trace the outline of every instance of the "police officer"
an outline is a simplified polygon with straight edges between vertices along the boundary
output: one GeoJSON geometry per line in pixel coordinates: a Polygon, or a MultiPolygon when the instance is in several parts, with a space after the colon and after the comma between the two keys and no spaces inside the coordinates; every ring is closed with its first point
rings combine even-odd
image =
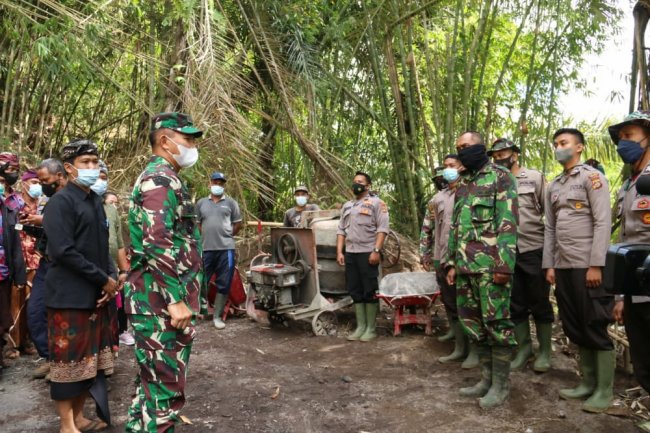
{"type": "MultiPolygon", "coordinates": [[[[638,111],[629,114],[621,123],[609,127],[609,132],[613,141],[617,146],[617,151],[624,163],[629,164],[631,168],[631,175],[623,184],[618,193],[616,206],[617,216],[621,222],[619,238],[620,242],[628,242],[650,244],[650,196],[640,195],[636,190],[636,181],[640,175],[645,176],[650,174],[650,154],[648,148],[650,133],[650,111],[638,111]]],[[[646,391],[650,392],[650,349],[647,343],[647,337],[650,333],[650,296],[629,296],[617,297],[614,312],[615,320],[624,321],[635,375],[638,381],[646,391]]]]}
{"type": "Polygon", "coordinates": [[[565,399],[580,399],[589,397],[583,405],[583,410],[591,412],[601,412],[607,409],[612,399],[615,358],[614,348],[607,332],[607,326],[611,322],[614,299],[601,288],[602,272],[609,243],[611,220],[608,183],[603,174],[593,167],[581,164],[580,159],[584,146],[584,136],[578,129],[564,128],[554,132],[555,157],[565,170],[549,184],[545,205],[545,229],[543,265],[548,283],[556,285],[555,293],[564,332],[572,342],[579,346],[582,380],[576,388],[560,390],[560,396],[565,399]]]}
{"type": "Polygon", "coordinates": [[[184,393],[188,363],[194,335],[194,316],[199,313],[199,299],[201,279],[201,258],[199,229],[195,222],[196,216],[187,188],[177,175],[180,170],[191,167],[199,158],[195,141],[203,132],[194,126],[190,117],[181,113],[162,113],[153,117],[150,135],[152,155],[144,170],[136,180],[132,194],[128,220],[131,240],[131,268],[125,288],[126,303],[125,308],[132,326],[136,342],[135,355],[140,370],[136,380],[136,394],[128,411],[126,432],[139,432],[172,431],[185,400],[184,393]]]}
{"type": "Polygon", "coordinates": [[[459,319],[470,339],[476,342],[482,378],[475,386],[460,389],[461,396],[480,397],[479,404],[483,409],[498,406],[508,397],[511,350],[516,344],[513,334],[513,325],[510,319],[510,293],[515,264],[517,233],[517,198],[516,181],[510,172],[503,167],[489,162],[483,138],[478,132],[469,131],[460,135],[456,142],[459,158],[467,173],[457,188],[446,262],[448,284],[456,284],[458,313],[459,319]]]}
{"type": "Polygon", "coordinates": [[[533,355],[533,351],[530,332],[529,316],[532,315],[535,320],[539,350],[533,366],[535,372],[547,372],[550,368],[552,325],[554,318],[553,310],[549,298],[550,286],[545,279],[545,274],[542,268],[542,261],[544,241],[544,209],[545,179],[541,172],[519,166],[519,148],[508,138],[498,138],[487,155],[492,157],[494,163],[510,170],[517,180],[517,187],[519,210],[516,263],[511,296],[511,318],[515,325],[514,331],[518,346],[517,354],[511,364],[511,369],[516,370],[523,368],[533,355]]]}
{"type": "Polygon", "coordinates": [[[463,168],[457,154],[451,154],[446,156],[443,162],[443,167],[437,171],[448,187],[439,191],[428,203],[420,234],[420,262],[427,271],[433,269],[436,273],[436,278],[440,289],[442,301],[444,305],[449,323],[451,336],[442,335],[438,340],[442,342],[455,339],[455,346],[453,351],[450,355],[437,358],[442,363],[461,360],[467,355],[467,359],[461,364],[461,368],[472,368],[478,366],[478,358],[475,344],[470,345],[469,356],[467,352],[468,340],[458,320],[458,311],[456,303],[456,287],[447,283],[444,258],[446,254],[452,218],[456,188],[460,179],[460,172],[463,168]]]}
{"type": "Polygon", "coordinates": [[[294,198],[296,205],[285,212],[283,227],[299,227],[302,219],[302,212],[307,211],[316,211],[320,210],[319,206],[309,202],[310,196],[308,188],[303,185],[299,185],[294,191],[294,198]]]}
{"type": "Polygon", "coordinates": [[[342,209],[337,234],[337,260],[338,264],[345,267],[346,283],[347,289],[354,301],[357,326],[354,332],[346,337],[349,341],[359,340],[366,342],[376,338],[376,318],[379,308],[378,301],[375,297],[378,287],[380,253],[389,230],[389,216],[387,208],[384,202],[376,196],[370,194],[371,179],[368,174],[358,171],[353,180],[352,191],[355,198],[345,203],[342,209]]]}

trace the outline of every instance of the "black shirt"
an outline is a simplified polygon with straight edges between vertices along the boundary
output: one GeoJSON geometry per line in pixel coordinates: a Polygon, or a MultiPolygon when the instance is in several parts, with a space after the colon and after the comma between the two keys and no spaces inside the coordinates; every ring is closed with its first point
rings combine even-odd
{"type": "Polygon", "coordinates": [[[109,257],[109,237],[108,222],[104,211],[101,197],[92,191],[86,192],[71,181],[64,188],[52,196],[44,210],[43,224],[47,240],[47,254],[52,263],[46,276],[46,306],[50,308],[65,309],[95,309],[97,300],[101,297],[101,289],[108,280],[109,275],[115,277],[115,270],[109,257]]]}

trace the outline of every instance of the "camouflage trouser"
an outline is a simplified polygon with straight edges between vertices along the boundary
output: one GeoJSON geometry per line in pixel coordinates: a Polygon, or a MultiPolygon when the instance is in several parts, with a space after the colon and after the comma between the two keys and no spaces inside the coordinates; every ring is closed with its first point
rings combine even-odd
{"type": "Polygon", "coordinates": [[[169,318],[160,316],[146,315],[130,315],[129,319],[132,325],[136,342],[135,355],[140,370],[136,380],[136,394],[128,411],[128,418],[125,428],[126,433],[145,432],[150,433],[173,432],[175,423],[179,421],[178,411],[183,407],[185,400],[184,392],[186,380],[188,363],[195,332],[193,325],[184,331],[179,331],[172,327],[169,318]]]}
{"type": "Polygon", "coordinates": [[[473,340],[479,343],[488,343],[492,345],[507,346],[515,346],[516,342],[513,333],[513,324],[510,318],[510,301],[512,281],[502,285],[493,284],[493,273],[484,274],[460,274],[456,276],[458,316],[466,334],[473,340]]]}

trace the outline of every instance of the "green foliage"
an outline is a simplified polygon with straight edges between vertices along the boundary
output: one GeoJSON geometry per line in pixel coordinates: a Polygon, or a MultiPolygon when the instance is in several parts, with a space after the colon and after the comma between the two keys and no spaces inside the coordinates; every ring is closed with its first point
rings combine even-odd
{"type": "MultiPolygon", "coordinates": [[[[110,180],[126,191],[146,159],[149,114],[170,109],[188,110],[207,131],[199,165],[185,174],[201,196],[207,194],[206,174],[218,168],[230,172],[229,192],[239,198],[250,217],[280,218],[286,208],[293,205],[293,187],[307,183],[321,207],[331,207],[349,197],[348,184],[357,168],[371,173],[376,189],[391,207],[393,226],[415,236],[424,205],[432,193],[431,172],[454,147],[455,137],[465,128],[483,131],[488,142],[499,136],[510,136],[522,146],[525,165],[544,170],[549,178],[559,168],[553,161],[549,135],[557,128],[574,124],[563,116],[557,97],[571,88],[588,88],[576,74],[586,55],[601,50],[604,37],[614,32],[620,15],[613,0],[363,0],[284,0],[196,0],[87,2],[46,0],[36,3],[0,0],[0,11],[3,15],[0,58],[1,142],[10,143],[32,162],[55,153],[71,138],[84,135],[99,141],[114,174],[110,180]]],[[[604,131],[607,123],[579,125],[588,135],[587,155],[603,161],[612,185],[619,184],[620,163],[604,131]]]]}

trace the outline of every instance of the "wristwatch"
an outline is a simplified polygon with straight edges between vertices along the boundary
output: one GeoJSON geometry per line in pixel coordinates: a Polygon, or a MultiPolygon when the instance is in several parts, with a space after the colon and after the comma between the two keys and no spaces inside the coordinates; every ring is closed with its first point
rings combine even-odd
{"type": "Polygon", "coordinates": [[[119,275],[126,275],[130,272],[127,270],[120,270],[119,273],[119,275]]]}
{"type": "Polygon", "coordinates": [[[379,251],[381,250],[375,247],[374,249],[373,247],[373,252],[377,253],[381,252],[379,251]]]}

